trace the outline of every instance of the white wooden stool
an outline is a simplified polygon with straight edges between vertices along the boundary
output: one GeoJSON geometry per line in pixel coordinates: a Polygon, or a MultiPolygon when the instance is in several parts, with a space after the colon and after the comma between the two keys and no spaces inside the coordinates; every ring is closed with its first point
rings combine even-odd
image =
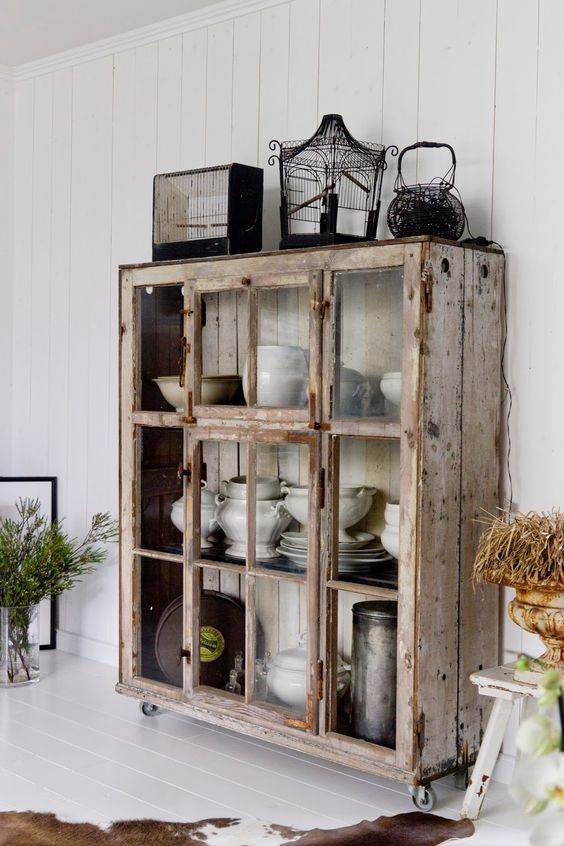
{"type": "Polygon", "coordinates": [[[487,789],[504,737],[508,722],[512,712],[514,703],[524,698],[525,716],[530,704],[542,694],[537,684],[514,680],[514,664],[500,666],[471,674],[470,681],[478,686],[480,694],[494,698],[494,702],[477,758],[465,796],[461,812],[461,817],[473,820],[478,818],[487,789]]]}

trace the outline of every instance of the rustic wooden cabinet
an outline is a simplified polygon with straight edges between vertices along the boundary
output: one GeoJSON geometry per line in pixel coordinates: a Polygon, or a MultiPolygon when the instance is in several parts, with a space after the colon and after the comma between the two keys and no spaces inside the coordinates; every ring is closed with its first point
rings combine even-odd
{"type": "Polygon", "coordinates": [[[468,679],[470,672],[497,662],[498,594],[493,586],[473,586],[471,573],[482,508],[492,512],[498,501],[501,313],[504,265],[502,253],[423,237],[370,244],[121,267],[121,664],[118,691],[143,701],[146,712],[161,706],[410,785],[418,807],[431,807],[432,795],[425,787],[441,775],[468,767],[475,758],[486,716],[468,679]],[[369,601],[376,640],[366,639],[358,606],[369,601]],[[386,526],[392,536],[385,545],[397,561],[377,546],[386,526]],[[366,715],[381,725],[366,730],[366,715]]]}

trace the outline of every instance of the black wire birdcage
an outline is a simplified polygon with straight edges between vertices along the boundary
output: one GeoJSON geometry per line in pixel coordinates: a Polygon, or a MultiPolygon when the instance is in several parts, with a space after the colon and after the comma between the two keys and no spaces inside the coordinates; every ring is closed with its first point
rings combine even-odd
{"type": "Polygon", "coordinates": [[[386,154],[389,149],[396,156],[397,148],[369,142],[359,142],[348,131],[340,115],[329,114],[324,116],[318,129],[312,137],[304,141],[270,141],[270,149],[278,152],[269,157],[269,164],[279,163],[281,194],[281,249],[303,246],[313,246],[375,239],[380,208],[380,198],[383,173],[386,168],[386,154]]]}

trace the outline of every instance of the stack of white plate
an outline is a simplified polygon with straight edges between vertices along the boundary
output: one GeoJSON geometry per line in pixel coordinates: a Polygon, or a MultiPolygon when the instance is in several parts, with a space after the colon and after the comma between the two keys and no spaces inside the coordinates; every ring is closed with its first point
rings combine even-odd
{"type": "MultiPolygon", "coordinates": [[[[339,543],[339,574],[343,576],[370,576],[377,567],[393,560],[373,534],[366,532],[354,531],[349,533],[353,536],[353,540],[339,543]]],[[[295,567],[305,570],[307,566],[307,553],[308,539],[307,535],[295,532],[284,532],[281,536],[280,544],[277,548],[277,552],[287,557],[295,567]]]]}

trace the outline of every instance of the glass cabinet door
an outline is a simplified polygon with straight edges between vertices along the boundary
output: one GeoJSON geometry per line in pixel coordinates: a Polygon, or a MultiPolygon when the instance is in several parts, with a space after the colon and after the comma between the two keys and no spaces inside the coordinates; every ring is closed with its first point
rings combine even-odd
{"type": "Polygon", "coordinates": [[[136,374],[135,395],[135,409],[143,411],[185,412],[184,372],[185,344],[183,330],[184,286],[180,284],[167,285],[140,286],[135,289],[135,313],[138,368],[136,374]]]}
{"type": "Polygon", "coordinates": [[[333,379],[329,414],[335,419],[364,418],[380,418],[399,419],[401,397],[403,309],[403,267],[338,272],[334,274],[334,301],[335,305],[333,379]]]}
{"type": "Polygon", "coordinates": [[[321,275],[301,273],[294,275],[231,280],[231,287],[226,287],[227,281],[221,280],[210,290],[211,282],[196,281],[194,286],[193,327],[193,373],[186,374],[193,393],[194,417],[201,418],[280,420],[282,408],[285,413],[283,419],[289,422],[306,421],[313,412],[311,396],[317,394],[320,381],[320,324],[312,303],[317,301],[321,275]]]}
{"type": "Polygon", "coordinates": [[[193,642],[199,641],[199,649],[191,657],[192,696],[210,697],[210,687],[224,701],[233,695],[260,712],[262,720],[312,730],[314,713],[310,667],[317,658],[317,619],[316,602],[318,578],[319,470],[315,443],[309,435],[284,436],[264,433],[258,443],[250,436],[230,439],[198,429],[191,432],[192,462],[191,500],[188,504],[193,529],[190,555],[191,600],[186,612],[192,617],[193,642]],[[314,596],[313,606],[308,608],[308,597],[314,596]]]}
{"type": "Polygon", "coordinates": [[[400,541],[401,506],[400,499],[400,440],[392,438],[330,437],[328,510],[327,577],[326,601],[328,670],[327,674],[326,731],[380,746],[385,750],[394,750],[398,703],[396,694],[398,653],[398,593],[399,573],[403,563],[400,541]]]}
{"type": "Polygon", "coordinates": [[[181,638],[175,638],[175,627],[182,624],[184,586],[182,548],[183,429],[140,426],[136,428],[135,447],[137,472],[134,535],[135,558],[134,562],[135,601],[134,620],[136,627],[135,674],[151,681],[181,688],[183,683],[180,658],[181,638]]]}

